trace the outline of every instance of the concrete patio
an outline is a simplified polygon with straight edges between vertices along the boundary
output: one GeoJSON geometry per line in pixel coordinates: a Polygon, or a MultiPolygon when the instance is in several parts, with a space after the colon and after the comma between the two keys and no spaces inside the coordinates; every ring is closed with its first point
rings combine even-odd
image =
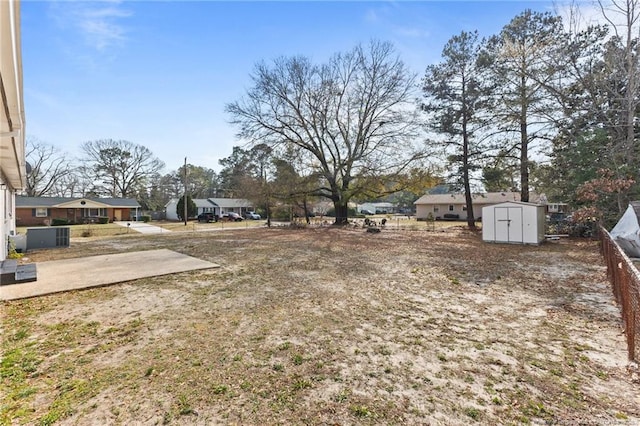
{"type": "Polygon", "coordinates": [[[4,301],[39,296],[54,293],[114,284],[144,278],[196,270],[218,268],[219,265],[166,249],[154,250],[104,255],[43,262],[37,262],[37,281],[0,286],[0,300],[4,301]]]}

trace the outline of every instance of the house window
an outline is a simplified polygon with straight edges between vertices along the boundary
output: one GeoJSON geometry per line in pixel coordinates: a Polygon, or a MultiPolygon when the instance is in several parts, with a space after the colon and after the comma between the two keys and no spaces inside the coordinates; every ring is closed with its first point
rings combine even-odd
{"type": "Polygon", "coordinates": [[[48,215],[48,209],[46,208],[36,208],[35,211],[35,216],[38,217],[47,217],[48,215]]]}
{"type": "Polygon", "coordinates": [[[454,211],[454,207],[453,205],[449,205],[448,209],[450,212],[454,211]]]}
{"type": "Polygon", "coordinates": [[[433,212],[437,213],[439,210],[438,206],[434,206],[433,208],[433,212]]]}
{"type": "Polygon", "coordinates": [[[101,217],[99,216],[106,217],[107,215],[107,209],[105,208],[85,208],[84,211],[84,217],[101,217]]]}

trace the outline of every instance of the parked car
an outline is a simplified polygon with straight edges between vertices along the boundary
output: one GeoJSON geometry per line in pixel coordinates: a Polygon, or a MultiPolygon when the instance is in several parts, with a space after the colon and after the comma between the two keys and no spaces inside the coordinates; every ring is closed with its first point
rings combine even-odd
{"type": "Polygon", "coordinates": [[[374,213],[369,210],[365,209],[363,209],[359,212],[362,214],[367,215],[373,215],[374,213]]]}
{"type": "Polygon", "coordinates": [[[261,218],[261,216],[255,212],[249,211],[245,213],[245,219],[258,220],[262,219],[261,218]]]}
{"type": "Polygon", "coordinates": [[[237,221],[235,222],[241,221],[243,220],[242,216],[235,212],[229,212],[227,213],[223,213],[221,217],[223,221],[224,220],[231,221],[237,221]]]}
{"type": "Polygon", "coordinates": [[[198,215],[197,218],[198,222],[216,222],[217,218],[215,214],[211,212],[206,212],[198,215]]]}

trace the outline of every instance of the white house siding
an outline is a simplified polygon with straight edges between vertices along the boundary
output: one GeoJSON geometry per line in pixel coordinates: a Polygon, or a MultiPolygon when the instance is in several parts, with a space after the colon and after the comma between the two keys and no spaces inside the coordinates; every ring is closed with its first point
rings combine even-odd
{"type": "MultiPolygon", "coordinates": [[[[243,215],[246,211],[251,210],[252,205],[248,200],[240,199],[208,198],[210,199],[193,199],[194,202],[197,208],[197,214],[208,212],[213,213],[218,216],[224,213],[234,212],[243,215]]],[[[165,206],[165,215],[167,220],[179,220],[177,213],[177,209],[178,199],[171,199],[165,206]]]]}
{"type": "MultiPolygon", "coordinates": [[[[416,218],[422,220],[426,219],[430,213],[436,218],[443,218],[445,214],[458,214],[460,220],[467,220],[467,213],[465,209],[466,203],[464,194],[458,193],[456,194],[426,194],[418,199],[414,204],[416,207],[416,218]],[[449,209],[452,205],[452,210],[449,209]]],[[[512,192],[496,192],[494,193],[472,194],[472,200],[473,204],[474,218],[477,219],[482,216],[482,207],[489,205],[494,205],[503,202],[516,201],[520,201],[520,193],[512,192]]],[[[539,197],[532,193],[529,198],[535,202],[539,197]]]]}
{"type": "Polygon", "coordinates": [[[538,244],[544,241],[545,221],[545,209],[543,205],[519,202],[507,202],[499,204],[483,207],[483,241],[489,242],[523,244],[538,244]]]}
{"type": "MultiPolygon", "coordinates": [[[[205,212],[211,212],[215,214],[219,214],[219,209],[213,204],[206,199],[192,199],[196,205],[198,215],[205,212]]],[[[180,220],[177,214],[177,209],[178,199],[171,199],[165,206],[165,216],[167,220],[172,220],[176,221],[180,220]]]]}
{"type": "MultiPolygon", "coordinates": [[[[458,214],[460,220],[466,220],[468,216],[464,206],[460,204],[436,204],[432,205],[416,205],[416,217],[419,219],[427,219],[430,212],[434,219],[437,218],[443,219],[444,214],[458,214]],[[452,206],[453,210],[450,210],[450,206],[452,206]]],[[[482,205],[478,205],[474,204],[473,209],[475,220],[482,216],[482,205]]]]}
{"type": "Polygon", "coordinates": [[[24,138],[25,124],[23,100],[22,71],[22,60],[20,38],[20,6],[18,0],[2,0],[0,4],[0,71],[1,85],[4,90],[2,98],[3,104],[0,110],[0,261],[6,259],[8,252],[8,237],[15,232],[15,192],[24,188],[26,171],[25,164],[25,147],[24,138]]]}
{"type": "Polygon", "coordinates": [[[0,176],[0,231],[2,240],[2,244],[0,244],[0,261],[1,261],[7,258],[9,246],[8,245],[9,236],[14,234],[16,229],[15,222],[15,190],[0,176]]]}

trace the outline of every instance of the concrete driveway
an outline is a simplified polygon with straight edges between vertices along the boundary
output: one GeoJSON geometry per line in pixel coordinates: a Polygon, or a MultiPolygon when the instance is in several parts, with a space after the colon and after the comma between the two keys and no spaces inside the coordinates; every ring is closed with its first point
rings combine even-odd
{"type": "Polygon", "coordinates": [[[11,300],[31,297],[60,292],[113,284],[143,278],[203,269],[218,268],[219,265],[166,249],[114,254],[41,262],[37,262],[37,281],[0,286],[0,300],[11,300]]]}
{"type": "Polygon", "coordinates": [[[172,231],[166,229],[146,223],[137,221],[133,221],[129,222],[125,221],[117,221],[113,223],[115,223],[126,228],[129,228],[134,231],[145,234],[153,234],[168,233],[172,231]]]}

